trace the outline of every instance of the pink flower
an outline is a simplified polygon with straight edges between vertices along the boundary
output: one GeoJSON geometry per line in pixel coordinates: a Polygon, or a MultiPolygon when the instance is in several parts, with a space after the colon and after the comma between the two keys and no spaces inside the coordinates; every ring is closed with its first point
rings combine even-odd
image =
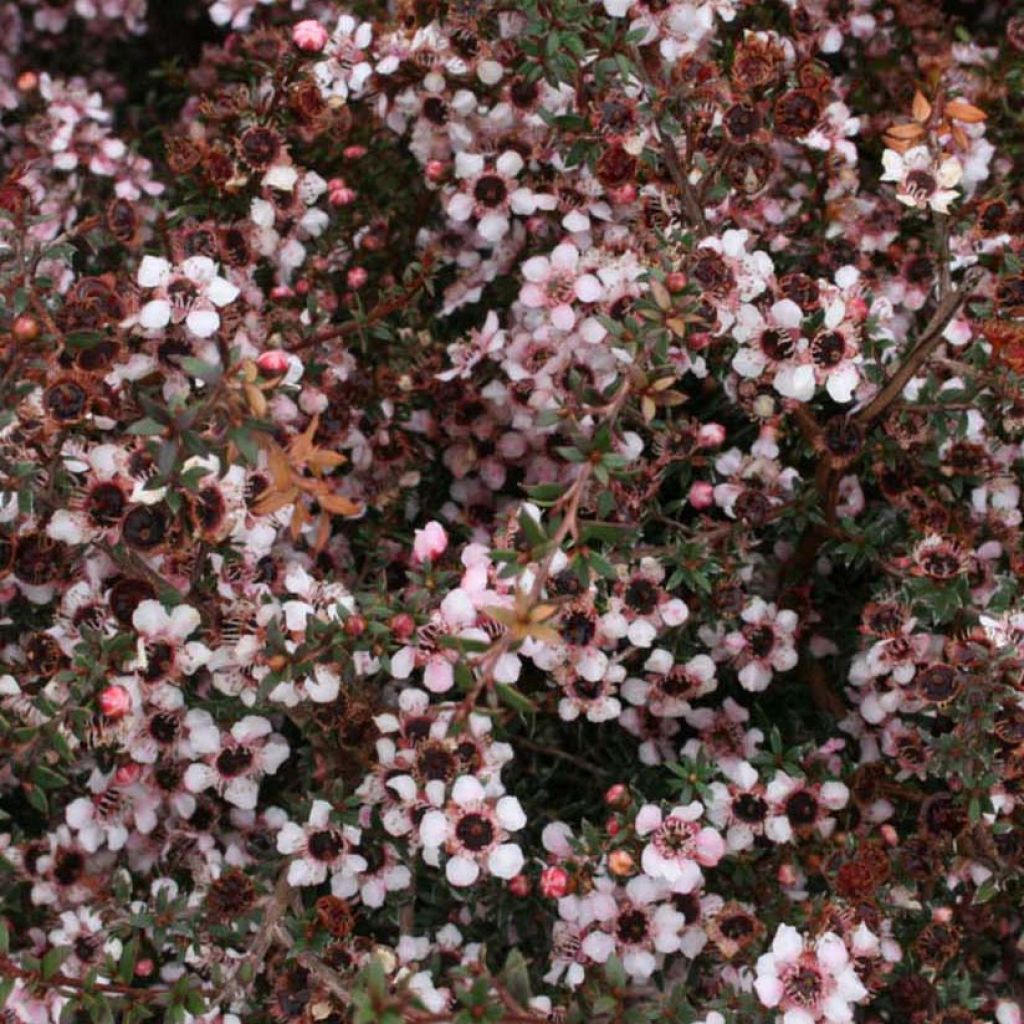
{"type": "Polygon", "coordinates": [[[593,274],[579,272],[580,252],[573,243],[564,243],[557,246],[549,256],[537,256],[524,261],[521,269],[526,282],[520,291],[519,300],[529,308],[547,308],[552,325],[561,330],[570,331],[576,323],[576,314],[572,305],[573,300],[588,303],[598,302],[603,296],[604,290],[599,279],[593,274]]]}
{"type": "Polygon", "coordinates": [[[635,824],[637,835],[650,836],[650,840],[643,850],[641,861],[646,874],[669,883],[675,892],[690,893],[702,882],[701,866],[715,866],[725,853],[725,844],[720,834],[711,827],[700,828],[696,822],[705,811],[700,801],[693,801],[688,805],[674,807],[666,817],[656,805],[646,805],[638,812],[635,824]]]}
{"type": "Polygon", "coordinates": [[[853,1018],[852,1005],[866,999],[868,993],[855,972],[845,945],[838,935],[827,931],[818,938],[812,947],[794,927],[783,924],[778,927],[770,952],[759,957],[754,988],[762,1004],[767,1007],[780,1009],[785,1024],[811,1024],[823,1020],[833,1024],[848,1024],[853,1018]]]}
{"type": "Polygon", "coordinates": [[[442,525],[435,520],[431,520],[423,529],[416,530],[414,534],[413,559],[417,564],[427,560],[435,560],[444,553],[448,544],[447,535],[442,525]]]}
{"type": "Polygon", "coordinates": [[[292,32],[292,41],[301,50],[308,52],[320,52],[324,47],[328,39],[328,32],[318,21],[307,19],[294,24],[292,32]]]}

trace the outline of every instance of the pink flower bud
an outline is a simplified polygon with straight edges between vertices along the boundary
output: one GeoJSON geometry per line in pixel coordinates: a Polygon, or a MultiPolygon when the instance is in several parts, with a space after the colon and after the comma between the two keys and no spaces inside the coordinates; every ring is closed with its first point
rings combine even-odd
{"type": "Polygon", "coordinates": [[[413,560],[417,565],[428,559],[433,561],[445,552],[448,544],[447,534],[441,524],[432,520],[423,529],[414,531],[413,560]]]}
{"type": "Polygon", "coordinates": [[[328,31],[318,22],[308,18],[293,25],[292,35],[293,43],[301,50],[309,52],[318,52],[322,50],[328,41],[328,31]]]}
{"type": "Polygon", "coordinates": [[[347,187],[345,180],[339,177],[335,177],[328,180],[327,185],[328,191],[333,191],[345,188],[347,187]]]}
{"type": "Polygon", "coordinates": [[[673,271],[668,274],[666,278],[666,287],[672,292],[678,292],[683,290],[687,283],[687,277],[685,273],[678,271],[673,271]]]}
{"type": "Polygon", "coordinates": [[[267,350],[260,354],[256,361],[257,367],[264,373],[270,376],[277,376],[283,374],[288,370],[289,362],[286,353],[280,350],[267,350]]]}
{"type": "Polygon", "coordinates": [[[310,291],[310,283],[305,279],[301,279],[296,282],[294,290],[298,296],[305,296],[310,291]]]}
{"type": "Polygon", "coordinates": [[[357,194],[354,190],[346,187],[342,187],[331,191],[328,196],[330,204],[337,207],[348,205],[355,201],[357,194]]]}
{"type": "Polygon", "coordinates": [[[272,289],[270,294],[272,299],[276,301],[286,301],[294,297],[294,292],[288,285],[275,285],[272,289]]]}
{"type": "Polygon", "coordinates": [[[620,821],[616,818],[612,817],[607,820],[605,827],[606,832],[611,836],[617,836],[621,829],[620,821]]]}
{"type": "Polygon", "coordinates": [[[540,893],[545,897],[558,899],[566,895],[569,889],[569,877],[564,868],[557,866],[544,868],[541,874],[539,884],[540,893]]]}
{"type": "Polygon", "coordinates": [[[441,160],[433,159],[427,162],[425,166],[425,173],[428,180],[435,183],[443,180],[447,172],[445,163],[441,160]]]}
{"type": "Polygon", "coordinates": [[[880,832],[885,843],[890,846],[894,847],[899,844],[899,836],[895,828],[892,825],[886,824],[881,827],[880,832]]]}
{"type": "Polygon", "coordinates": [[[349,160],[355,160],[360,158],[367,153],[367,147],[360,145],[350,145],[343,150],[343,156],[349,160]]]}
{"type": "Polygon", "coordinates": [[[622,808],[628,805],[630,801],[630,796],[629,791],[626,785],[621,783],[616,783],[609,787],[604,794],[604,801],[606,805],[614,807],[622,808]]]}
{"type": "Polygon", "coordinates": [[[154,961],[149,958],[142,958],[136,962],[134,970],[135,976],[142,978],[148,978],[153,974],[155,967],[154,961]]]}
{"type": "Polygon", "coordinates": [[[777,873],[777,879],[780,885],[785,886],[791,886],[797,883],[799,879],[799,875],[795,867],[791,864],[786,863],[779,866],[777,873]]]}
{"type": "Polygon", "coordinates": [[[714,502],[713,487],[709,482],[703,481],[697,481],[691,485],[688,495],[688,501],[695,509],[704,509],[709,508],[714,502]]]}
{"type": "Polygon", "coordinates": [[[112,719],[122,718],[131,708],[131,696],[125,688],[119,685],[112,685],[103,689],[99,696],[99,706],[102,714],[106,717],[112,719]]]}
{"type": "Polygon", "coordinates": [[[610,190],[609,194],[611,199],[618,204],[630,204],[636,200],[637,192],[635,185],[631,184],[626,184],[617,188],[610,190]]]}
{"type": "Polygon", "coordinates": [[[130,762],[118,767],[114,776],[114,783],[120,786],[126,786],[131,785],[138,781],[142,770],[140,763],[130,762]]]}
{"type": "Polygon", "coordinates": [[[361,288],[365,284],[368,279],[368,272],[363,267],[354,267],[348,271],[346,277],[347,283],[350,288],[355,289],[361,288]]]}
{"type": "Polygon", "coordinates": [[[403,642],[409,639],[415,630],[415,622],[412,616],[406,613],[398,613],[391,618],[390,623],[391,631],[397,641],[403,642]]]}
{"type": "Polygon", "coordinates": [[[716,423],[709,423],[700,427],[697,437],[698,444],[702,447],[716,447],[721,445],[726,439],[726,429],[722,424],[716,423]]]}
{"type": "Polygon", "coordinates": [[[524,874],[518,874],[509,880],[507,884],[508,890],[514,895],[521,898],[528,896],[531,888],[529,880],[524,874]]]}

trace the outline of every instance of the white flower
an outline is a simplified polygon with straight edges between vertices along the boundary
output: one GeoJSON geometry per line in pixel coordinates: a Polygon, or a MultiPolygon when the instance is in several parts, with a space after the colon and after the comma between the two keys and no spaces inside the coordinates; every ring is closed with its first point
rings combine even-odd
{"type": "Polygon", "coordinates": [[[492,804],[487,798],[482,784],[474,776],[461,776],[454,782],[450,802],[445,810],[429,810],[420,821],[419,835],[424,847],[424,857],[428,863],[437,864],[439,849],[444,848],[449,855],[444,869],[449,883],[458,887],[470,886],[478,879],[482,865],[495,877],[509,879],[520,873],[524,863],[522,851],[516,843],[505,842],[509,833],[522,829],[526,823],[526,817],[516,797],[502,796],[492,804]]]}
{"type": "Polygon", "coordinates": [[[220,318],[216,310],[234,301],[239,296],[239,288],[218,274],[218,265],[207,256],[194,256],[187,259],[176,269],[165,259],[148,255],[143,258],[136,276],[140,287],[156,289],[158,294],[141,308],[138,315],[138,324],[147,330],[160,330],[172,322],[179,323],[183,321],[190,332],[198,338],[211,337],[219,328],[220,318]]]}
{"type": "Polygon", "coordinates": [[[883,154],[884,173],[879,180],[897,182],[896,198],[905,205],[920,209],[930,208],[943,214],[947,213],[951,202],[958,196],[955,187],[963,178],[963,169],[957,157],[948,156],[936,164],[936,160],[925,146],[916,146],[901,154],[893,149],[886,149],[883,154]]]}

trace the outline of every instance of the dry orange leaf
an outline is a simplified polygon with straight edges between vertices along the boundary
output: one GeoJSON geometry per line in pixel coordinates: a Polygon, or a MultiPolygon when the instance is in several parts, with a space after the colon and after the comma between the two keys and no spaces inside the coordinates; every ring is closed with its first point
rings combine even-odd
{"type": "Polygon", "coordinates": [[[919,90],[915,92],[912,104],[912,115],[918,122],[923,123],[927,121],[931,114],[932,108],[929,102],[919,90]]]}
{"type": "Polygon", "coordinates": [[[965,123],[979,123],[987,119],[987,115],[981,109],[963,100],[953,100],[945,104],[944,112],[946,116],[965,123]]]}
{"type": "Polygon", "coordinates": [[[913,139],[921,137],[924,133],[924,130],[920,124],[911,123],[892,125],[887,129],[885,134],[899,139],[913,139]]]}

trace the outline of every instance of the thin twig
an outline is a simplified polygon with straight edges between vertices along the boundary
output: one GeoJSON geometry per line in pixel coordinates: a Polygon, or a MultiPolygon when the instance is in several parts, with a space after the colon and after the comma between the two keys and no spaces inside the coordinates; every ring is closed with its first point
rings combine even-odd
{"type": "Polygon", "coordinates": [[[907,384],[943,340],[943,333],[968,295],[976,285],[983,271],[976,267],[966,272],[960,286],[941,299],[931,319],[925,328],[917,344],[900,366],[866,407],[856,414],[854,418],[859,425],[866,426],[879,418],[900,395],[907,384]]]}

